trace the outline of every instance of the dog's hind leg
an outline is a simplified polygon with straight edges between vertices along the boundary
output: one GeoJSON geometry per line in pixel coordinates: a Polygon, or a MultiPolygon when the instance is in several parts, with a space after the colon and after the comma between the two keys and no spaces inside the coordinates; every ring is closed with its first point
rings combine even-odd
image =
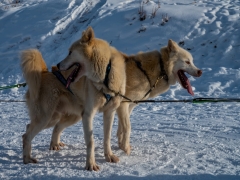
{"type": "Polygon", "coordinates": [[[130,104],[129,107],[129,117],[130,117],[133,110],[136,106],[136,104],[130,104]]]}
{"type": "Polygon", "coordinates": [[[111,138],[111,134],[113,121],[114,119],[115,111],[111,110],[106,110],[103,115],[104,119],[104,153],[105,159],[107,162],[111,162],[115,163],[119,162],[119,158],[112,153],[111,146],[111,142],[110,144],[111,138]]]}
{"type": "Polygon", "coordinates": [[[119,109],[121,108],[122,110],[122,108],[127,109],[129,108],[129,104],[128,103],[124,103],[123,105],[123,103],[117,108],[116,112],[117,110],[118,120],[118,129],[117,131],[118,143],[120,150],[121,148],[123,136],[123,122],[121,118],[123,117],[119,114],[123,111],[119,109]]]}
{"type": "Polygon", "coordinates": [[[48,122],[46,117],[44,120],[42,117],[40,121],[40,119],[36,119],[29,124],[27,125],[27,129],[25,134],[22,136],[23,142],[23,162],[24,164],[33,163],[37,163],[37,161],[36,159],[31,157],[31,142],[34,137],[42,130],[45,128],[48,122]]]}
{"type": "Polygon", "coordinates": [[[130,118],[130,114],[129,114],[132,110],[128,103],[121,103],[121,104],[117,110],[118,118],[119,120],[117,136],[118,136],[118,142],[119,148],[123,150],[127,155],[129,155],[131,151],[130,140],[131,127],[130,118]]]}
{"type": "Polygon", "coordinates": [[[51,141],[50,148],[50,150],[60,150],[60,146],[63,147],[64,145],[64,143],[60,142],[60,136],[63,130],[68,127],[76,123],[81,120],[81,117],[76,115],[63,115],[60,120],[55,126],[53,130],[51,141]]]}

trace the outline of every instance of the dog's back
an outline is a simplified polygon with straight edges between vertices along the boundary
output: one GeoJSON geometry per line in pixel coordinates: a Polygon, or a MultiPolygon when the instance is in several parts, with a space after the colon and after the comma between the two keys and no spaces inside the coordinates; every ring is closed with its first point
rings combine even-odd
{"type": "Polygon", "coordinates": [[[38,97],[41,83],[41,77],[43,72],[47,72],[48,71],[47,68],[45,61],[43,59],[41,54],[38,50],[34,49],[29,49],[31,50],[26,50],[21,53],[21,64],[22,70],[28,86],[30,98],[35,101],[38,97]]]}

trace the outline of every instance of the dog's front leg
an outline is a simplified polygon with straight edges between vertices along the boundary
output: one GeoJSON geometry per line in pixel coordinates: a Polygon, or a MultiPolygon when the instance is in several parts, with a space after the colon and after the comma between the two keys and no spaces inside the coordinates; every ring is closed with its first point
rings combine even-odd
{"type": "Polygon", "coordinates": [[[104,151],[105,159],[107,162],[111,162],[115,163],[119,162],[119,158],[112,153],[111,146],[111,142],[110,144],[111,139],[111,135],[113,120],[114,120],[115,110],[106,110],[103,115],[104,117],[104,151]]]}
{"type": "Polygon", "coordinates": [[[95,113],[96,115],[96,111],[95,109],[91,109],[93,110],[89,112],[87,111],[85,111],[83,115],[83,123],[84,135],[85,141],[87,148],[87,154],[86,165],[85,169],[91,171],[98,171],[100,169],[98,165],[97,165],[95,161],[94,146],[93,129],[93,120],[95,113]]]}

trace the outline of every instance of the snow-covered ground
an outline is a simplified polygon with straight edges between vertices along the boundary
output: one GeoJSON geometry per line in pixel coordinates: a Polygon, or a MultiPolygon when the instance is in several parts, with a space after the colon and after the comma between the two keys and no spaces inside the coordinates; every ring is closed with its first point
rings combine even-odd
{"type": "MultiPolygon", "coordinates": [[[[230,97],[239,98],[240,91],[240,0],[162,0],[154,18],[151,17],[154,9],[158,7],[158,1],[150,1],[142,6],[146,14],[146,20],[140,21],[138,12],[140,5],[140,0],[69,0],[62,1],[50,0],[24,0],[17,4],[11,3],[11,0],[0,0],[0,87],[24,82],[19,64],[19,51],[30,48],[38,48],[43,54],[49,68],[64,58],[68,52],[68,47],[81,36],[82,31],[92,25],[97,37],[107,40],[111,45],[128,54],[133,54],[141,51],[158,50],[167,44],[168,39],[173,39],[191,52],[194,58],[194,64],[203,70],[203,75],[199,78],[190,78],[196,98],[201,97],[230,97]],[[168,22],[162,24],[162,18],[168,16],[168,22]]],[[[104,159],[103,148],[103,128],[102,115],[98,114],[94,121],[94,129],[96,160],[101,167],[100,172],[89,172],[84,170],[86,153],[81,122],[68,128],[63,133],[61,139],[66,145],[61,151],[48,151],[49,147],[52,129],[43,130],[33,141],[32,154],[39,160],[39,164],[31,164],[23,165],[22,160],[22,135],[29,120],[25,103],[10,103],[0,102],[0,179],[75,179],[79,178],[94,179],[135,179],[140,177],[144,179],[182,179],[211,179],[215,180],[224,179],[240,179],[240,103],[206,103],[202,104],[182,103],[140,104],[134,111],[131,117],[132,130],[131,137],[132,153],[128,156],[118,149],[116,135],[117,125],[117,117],[115,120],[113,129],[112,146],[114,153],[119,156],[120,162],[116,164],[106,163],[104,159]]],[[[0,91],[0,100],[23,100],[27,87],[0,91]]],[[[191,99],[187,92],[177,85],[156,99],[191,99]]]]}

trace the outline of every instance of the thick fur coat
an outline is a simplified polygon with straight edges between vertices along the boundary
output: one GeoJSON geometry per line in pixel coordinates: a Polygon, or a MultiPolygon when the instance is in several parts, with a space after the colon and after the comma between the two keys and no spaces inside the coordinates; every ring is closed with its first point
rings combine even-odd
{"type": "MultiPolygon", "coordinates": [[[[40,131],[46,128],[54,127],[50,147],[51,150],[57,150],[64,145],[60,140],[61,132],[67,127],[77,122],[82,119],[83,121],[84,135],[87,148],[86,170],[99,170],[99,166],[95,163],[93,130],[92,123],[94,115],[99,111],[103,111],[104,125],[104,153],[106,161],[111,162],[119,162],[119,158],[112,153],[110,142],[112,124],[115,110],[120,104],[122,98],[114,92],[125,93],[125,85],[126,81],[125,72],[125,60],[122,54],[112,47],[106,42],[100,39],[95,38],[92,28],[88,28],[82,35],[82,37],[71,46],[69,55],[59,64],[65,64],[66,69],[76,62],[75,59],[81,59],[81,68],[75,82],[70,85],[73,94],[67,90],[59,80],[50,72],[49,72],[40,52],[34,49],[23,51],[21,55],[21,66],[28,86],[28,90],[26,94],[26,99],[29,112],[30,122],[27,126],[26,132],[23,136],[23,163],[37,163],[37,160],[31,156],[31,141],[40,131]],[[109,83],[110,91],[103,83],[106,73],[106,68],[111,60],[111,69],[109,73],[109,83]],[[103,93],[108,93],[112,95],[111,101],[108,102],[103,93]]],[[[74,67],[62,72],[66,79],[70,75],[74,67]]]]}
{"type": "MultiPolygon", "coordinates": [[[[178,46],[176,42],[169,40],[168,45],[164,47],[160,51],[153,51],[130,56],[125,55],[126,63],[126,73],[127,79],[125,96],[129,98],[134,101],[138,100],[142,100],[155,97],[169,90],[170,86],[175,84],[178,82],[186,89],[193,94],[193,93],[187,79],[183,73],[186,72],[190,75],[197,77],[200,77],[203,72],[194,65],[192,56],[190,53],[178,46]],[[161,73],[160,59],[162,60],[164,68],[168,77],[168,81],[161,76],[158,82],[157,81],[161,73]],[[145,98],[144,96],[153,86],[157,82],[156,86],[145,98]],[[141,63],[141,70],[138,66],[136,62],[141,63]]],[[[117,134],[118,138],[119,147],[123,150],[129,155],[131,150],[130,141],[130,134],[131,130],[130,117],[132,111],[137,104],[130,102],[122,102],[117,111],[119,121],[118,130],[117,134]]]]}

